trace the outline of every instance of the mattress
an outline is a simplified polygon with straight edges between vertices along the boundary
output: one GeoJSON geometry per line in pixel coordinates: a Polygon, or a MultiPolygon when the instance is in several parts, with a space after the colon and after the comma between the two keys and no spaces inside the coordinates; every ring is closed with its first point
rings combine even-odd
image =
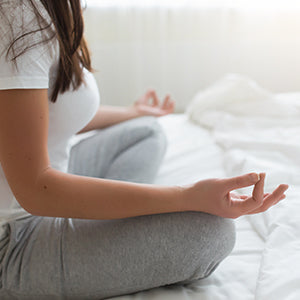
{"type": "MultiPolygon", "coordinates": [[[[272,115],[266,112],[267,118],[258,118],[248,106],[241,122],[239,113],[229,115],[230,103],[216,114],[217,103],[205,108],[206,116],[202,110],[201,122],[191,121],[191,115],[185,114],[176,114],[158,118],[167,135],[169,146],[155,183],[161,185],[176,185],[191,183],[205,178],[222,177],[227,177],[245,173],[249,171],[266,171],[267,175],[266,186],[266,193],[281,183],[288,183],[290,187],[287,193],[287,198],[266,212],[260,214],[243,216],[235,220],[237,231],[237,241],[232,253],[224,260],[210,277],[185,286],[174,286],[162,287],[129,295],[113,298],[120,300],[156,300],[160,299],[171,300],[228,300],[300,300],[300,294],[300,108],[300,94],[279,94],[271,97],[274,104],[269,110],[275,109],[276,103],[284,104],[286,112],[279,106],[278,114],[283,114],[280,119],[273,111],[272,115]],[[214,116],[219,122],[213,122],[214,116]],[[245,134],[241,135],[241,126],[245,134]]],[[[259,106],[256,102],[255,109],[259,106]]]]}

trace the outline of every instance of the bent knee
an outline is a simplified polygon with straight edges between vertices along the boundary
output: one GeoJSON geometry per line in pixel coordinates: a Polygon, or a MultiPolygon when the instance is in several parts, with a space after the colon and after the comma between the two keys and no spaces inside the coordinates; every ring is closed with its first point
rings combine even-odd
{"type": "Polygon", "coordinates": [[[140,131],[144,133],[144,136],[161,135],[165,137],[165,135],[164,131],[158,121],[156,117],[148,116],[145,116],[137,118],[131,121],[136,124],[133,124],[136,131],[140,131]]]}
{"type": "Polygon", "coordinates": [[[208,229],[206,240],[207,238],[207,248],[206,246],[207,253],[207,257],[206,264],[200,266],[197,273],[196,271],[191,280],[206,278],[211,274],[212,274],[222,261],[230,254],[234,247],[236,239],[236,234],[235,225],[233,220],[207,214],[206,217],[209,230],[208,229]]]}
{"type": "Polygon", "coordinates": [[[222,260],[229,255],[233,248],[235,244],[236,237],[236,233],[235,226],[233,220],[215,216],[210,216],[214,219],[212,221],[214,225],[214,230],[215,238],[212,238],[212,243],[215,249],[216,260],[222,261],[220,260],[222,260]]]}
{"type": "Polygon", "coordinates": [[[149,116],[143,116],[145,117],[140,117],[129,121],[128,123],[131,136],[135,136],[137,142],[145,140],[151,139],[151,150],[154,151],[156,149],[163,153],[166,151],[167,145],[167,138],[165,133],[162,127],[159,123],[155,117],[149,116]]]}
{"type": "Polygon", "coordinates": [[[149,137],[155,142],[152,144],[156,144],[156,147],[162,155],[163,154],[166,152],[167,146],[167,138],[165,132],[162,127],[156,119],[152,117],[152,118],[149,122],[150,129],[148,129],[149,131],[149,137]]]}
{"type": "Polygon", "coordinates": [[[230,253],[235,245],[236,235],[235,227],[234,223],[231,219],[227,219],[204,213],[198,213],[190,212],[190,216],[194,225],[190,237],[193,241],[189,250],[191,263],[190,271],[190,275],[186,277],[184,281],[178,282],[184,284],[208,277],[230,253]]]}

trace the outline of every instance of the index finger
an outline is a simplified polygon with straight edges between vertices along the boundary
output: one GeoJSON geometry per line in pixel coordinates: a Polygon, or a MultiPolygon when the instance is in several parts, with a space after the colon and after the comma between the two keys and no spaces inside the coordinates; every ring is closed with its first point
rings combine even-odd
{"type": "Polygon", "coordinates": [[[240,214],[244,214],[259,208],[263,204],[264,194],[264,183],[266,174],[264,173],[260,173],[259,176],[259,180],[256,182],[252,193],[252,197],[244,197],[243,201],[233,201],[233,204],[240,214]]]}
{"type": "Polygon", "coordinates": [[[155,91],[156,90],[150,90],[148,93],[148,94],[152,99],[153,101],[152,106],[158,106],[159,104],[159,100],[155,91]]]}
{"type": "Polygon", "coordinates": [[[249,173],[247,174],[246,174],[235,177],[223,179],[221,180],[225,187],[225,188],[228,192],[234,190],[246,187],[251,186],[255,184],[259,181],[259,175],[256,173],[249,173]]]}
{"type": "Polygon", "coordinates": [[[264,195],[264,185],[266,174],[264,173],[260,173],[259,175],[260,179],[255,185],[252,194],[252,198],[255,202],[260,203],[264,202],[263,201],[264,195]]]}

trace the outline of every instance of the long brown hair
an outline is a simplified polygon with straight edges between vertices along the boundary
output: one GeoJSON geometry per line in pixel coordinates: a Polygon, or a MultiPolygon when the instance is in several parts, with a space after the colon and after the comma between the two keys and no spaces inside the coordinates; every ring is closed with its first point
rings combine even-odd
{"type": "Polygon", "coordinates": [[[15,54],[14,47],[15,43],[26,36],[30,36],[30,34],[36,33],[36,30],[26,32],[17,37],[15,37],[7,51],[7,57],[10,51],[12,51],[12,61],[16,61],[16,59],[29,49],[40,43],[46,43],[55,38],[58,40],[60,52],[59,57],[59,67],[53,91],[51,97],[51,102],[56,102],[58,94],[66,91],[72,86],[75,91],[84,82],[83,75],[83,67],[92,72],[90,56],[84,36],[83,38],[84,25],[82,13],[81,0],[40,0],[48,13],[51,19],[52,24],[49,24],[36,7],[34,0],[28,0],[32,7],[40,25],[39,31],[47,31],[47,35],[45,35],[44,39],[38,43],[30,45],[27,44],[22,50],[15,54]],[[52,29],[54,24],[55,32],[52,29]]]}

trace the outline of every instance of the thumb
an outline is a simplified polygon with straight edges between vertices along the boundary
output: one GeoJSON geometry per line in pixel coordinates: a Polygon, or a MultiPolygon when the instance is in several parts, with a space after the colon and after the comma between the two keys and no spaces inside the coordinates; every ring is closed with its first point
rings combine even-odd
{"type": "Polygon", "coordinates": [[[247,187],[256,184],[260,179],[260,178],[259,174],[255,173],[249,173],[247,174],[235,177],[223,179],[223,183],[228,192],[236,189],[247,187]]]}

